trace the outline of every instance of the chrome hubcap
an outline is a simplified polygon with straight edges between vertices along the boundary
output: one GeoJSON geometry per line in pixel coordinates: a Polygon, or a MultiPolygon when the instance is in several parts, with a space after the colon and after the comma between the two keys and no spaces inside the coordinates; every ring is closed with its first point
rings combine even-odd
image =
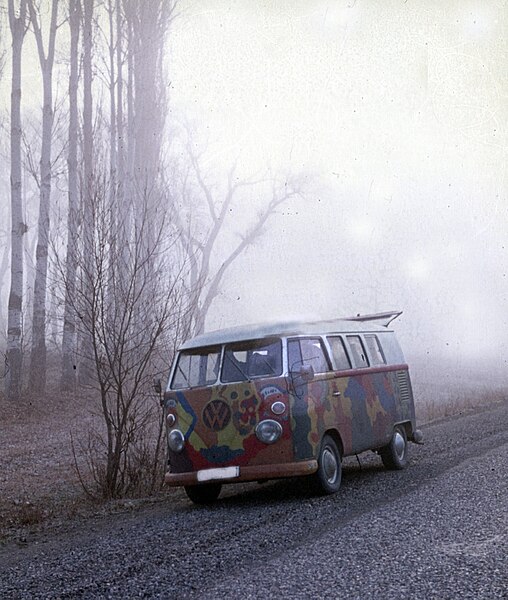
{"type": "Polygon", "coordinates": [[[394,435],[394,448],[397,455],[400,460],[402,460],[404,456],[405,452],[405,441],[403,435],[398,431],[396,431],[394,435]]]}
{"type": "Polygon", "coordinates": [[[322,459],[324,473],[326,477],[328,483],[332,484],[336,482],[338,470],[337,460],[335,455],[330,448],[326,447],[323,452],[322,459]]]}

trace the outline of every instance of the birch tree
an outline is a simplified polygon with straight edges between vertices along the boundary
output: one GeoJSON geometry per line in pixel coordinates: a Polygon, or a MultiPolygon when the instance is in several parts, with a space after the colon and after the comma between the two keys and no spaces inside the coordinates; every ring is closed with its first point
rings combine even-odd
{"type": "Polygon", "coordinates": [[[6,396],[12,400],[16,400],[20,397],[21,385],[22,349],[21,345],[22,337],[23,271],[23,236],[27,230],[23,219],[21,158],[21,65],[22,49],[27,23],[27,0],[21,0],[17,12],[13,0],[8,0],[8,7],[9,24],[12,38],[12,59],[10,147],[11,166],[10,170],[11,188],[11,281],[9,298],[8,302],[6,388],[6,396]]]}
{"type": "MultiPolygon", "coordinates": [[[[92,217],[93,207],[94,172],[93,167],[94,161],[93,126],[92,122],[93,112],[92,89],[92,55],[94,0],[83,0],[83,126],[83,182],[82,197],[83,207],[82,220],[83,234],[82,242],[85,248],[91,248],[93,239],[93,221],[92,217]]],[[[92,342],[86,330],[78,342],[81,346],[81,355],[90,355],[92,342]]],[[[82,383],[89,380],[89,370],[86,364],[80,363],[79,378],[82,383]]],[[[85,252],[85,259],[89,255],[85,252]]]]}
{"type": "Polygon", "coordinates": [[[62,347],[62,364],[61,389],[68,390],[74,387],[76,378],[75,357],[76,336],[75,317],[72,305],[76,287],[76,265],[78,226],[78,211],[79,207],[78,186],[78,81],[79,76],[78,67],[78,55],[81,15],[81,5],[80,0],[70,0],[69,7],[70,53],[69,100],[68,155],[67,159],[68,173],[68,204],[67,227],[67,243],[65,273],[65,296],[62,347]]]}
{"type": "Polygon", "coordinates": [[[30,380],[30,387],[44,395],[46,382],[46,299],[48,264],[48,244],[50,228],[50,215],[51,183],[52,175],[51,170],[52,134],[54,116],[53,107],[53,71],[57,25],[58,0],[52,0],[47,51],[44,47],[42,28],[42,21],[34,5],[34,0],[28,0],[28,5],[33,31],[35,36],[43,83],[42,136],[40,167],[40,185],[38,231],[35,268],[35,277],[33,311],[32,328],[32,342],[30,380]]]}

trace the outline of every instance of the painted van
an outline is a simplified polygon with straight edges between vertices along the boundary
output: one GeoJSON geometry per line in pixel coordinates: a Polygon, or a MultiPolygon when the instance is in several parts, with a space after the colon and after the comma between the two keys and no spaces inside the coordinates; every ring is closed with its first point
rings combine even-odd
{"type": "Polygon", "coordinates": [[[378,452],[385,466],[390,469],[403,469],[408,461],[408,440],[420,444],[423,435],[416,427],[413,397],[408,367],[390,324],[401,312],[391,312],[326,321],[283,323],[232,328],[200,335],[184,343],[176,355],[163,401],[168,437],[168,471],[164,479],[169,486],[184,486],[189,499],[198,504],[213,502],[219,496],[222,484],[301,476],[320,493],[335,493],[341,484],[341,458],[368,450],[378,452]]]}

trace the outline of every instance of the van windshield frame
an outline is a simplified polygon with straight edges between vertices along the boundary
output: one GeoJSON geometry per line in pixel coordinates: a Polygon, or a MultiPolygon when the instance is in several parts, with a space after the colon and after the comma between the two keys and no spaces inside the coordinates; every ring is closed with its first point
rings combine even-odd
{"type": "Polygon", "coordinates": [[[226,383],[245,381],[255,378],[277,377],[282,375],[283,366],[282,353],[282,340],[278,337],[271,337],[254,340],[250,340],[226,344],[224,349],[221,373],[221,382],[226,383]]]}
{"type": "Polygon", "coordinates": [[[217,382],[220,364],[221,350],[221,346],[212,346],[192,349],[188,350],[183,350],[179,353],[173,374],[170,389],[175,390],[196,387],[202,387],[215,384],[217,382]]]}

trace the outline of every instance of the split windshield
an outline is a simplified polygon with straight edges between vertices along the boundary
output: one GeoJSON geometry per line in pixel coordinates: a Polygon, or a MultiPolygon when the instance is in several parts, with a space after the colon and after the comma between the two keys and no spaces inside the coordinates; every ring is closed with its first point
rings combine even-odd
{"type": "Polygon", "coordinates": [[[206,386],[217,383],[219,372],[221,372],[221,381],[225,383],[244,381],[258,377],[278,376],[282,374],[282,343],[280,338],[265,338],[261,340],[248,341],[233,343],[225,346],[223,362],[221,371],[220,367],[221,347],[210,347],[187,350],[182,351],[179,355],[170,388],[176,390],[192,387],[206,386]]]}
{"type": "Polygon", "coordinates": [[[220,347],[211,347],[207,348],[201,348],[180,352],[175,370],[171,386],[172,389],[181,389],[185,388],[210,385],[216,382],[219,369],[220,347]]]}

